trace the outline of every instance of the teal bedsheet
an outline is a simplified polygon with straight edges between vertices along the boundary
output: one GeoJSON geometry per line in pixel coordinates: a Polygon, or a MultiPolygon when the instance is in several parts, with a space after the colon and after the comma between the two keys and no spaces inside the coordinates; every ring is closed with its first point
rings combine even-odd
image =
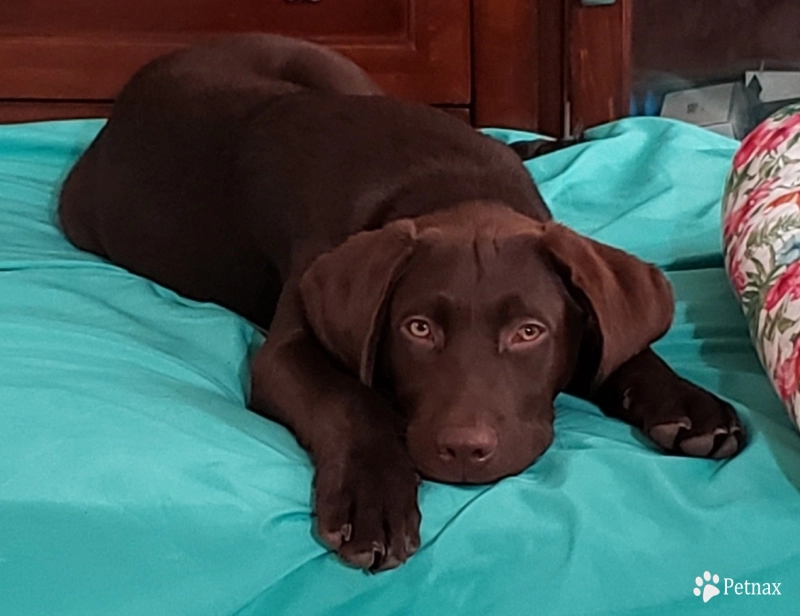
{"type": "MultiPolygon", "coordinates": [[[[0,616],[60,615],[365,615],[698,614],[796,614],[800,608],[800,441],[770,387],[749,342],[746,324],[727,284],[720,255],[719,196],[736,142],[691,127],[656,119],[627,120],[592,130],[590,142],[528,163],[558,218],[580,231],[665,266],[678,294],[676,324],[657,348],[679,372],[735,402],[752,434],[750,446],[733,461],[719,462],[662,456],[626,425],[604,417],[591,404],[564,396],[559,399],[555,443],[542,459],[524,473],[487,487],[456,487],[424,482],[420,490],[423,547],[403,568],[372,576],[343,566],[311,536],[310,484],[313,468],[286,430],[245,410],[248,353],[258,341],[250,326],[219,307],[190,302],[71,247],[54,226],[55,188],[69,166],[102,125],[96,120],[0,127],[0,616]],[[781,596],[719,595],[705,604],[693,592],[696,577],[706,570],[735,582],[780,582],[781,596]]],[[[511,131],[490,131],[508,141],[511,131]]]]}

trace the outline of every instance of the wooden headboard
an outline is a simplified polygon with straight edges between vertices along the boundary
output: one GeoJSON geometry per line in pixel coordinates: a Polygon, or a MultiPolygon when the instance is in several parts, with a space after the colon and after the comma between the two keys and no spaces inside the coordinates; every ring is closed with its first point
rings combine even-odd
{"type": "Polygon", "coordinates": [[[156,56],[195,41],[232,32],[265,31],[311,39],[337,49],[364,67],[392,95],[443,107],[479,125],[506,126],[559,132],[562,122],[560,1],[547,0],[312,0],[78,0],[29,0],[1,2],[3,17],[0,21],[0,122],[106,116],[117,92],[137,68],[156,56]]]}

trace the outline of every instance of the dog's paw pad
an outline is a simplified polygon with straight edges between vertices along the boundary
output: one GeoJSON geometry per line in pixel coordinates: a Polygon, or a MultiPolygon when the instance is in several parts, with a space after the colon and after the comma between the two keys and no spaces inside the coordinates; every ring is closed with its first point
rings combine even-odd
{"type": "Polygon", "coordinates": [[[650,438],[664,449],[669,450],[673,449],[677,436],[682,429],[687,430],[691,429],[691,420],[687,417],[682,417],[674,421],[656,425],[651,428],[649,432],[650,438]]]}
{"type": "Polygon", "coordinates": [[[621,401],[623,408],[627,405],[639,415],[644,417],[644,431],[654,443],[667,452],[678,455],[718,459],[735,456],[746,444],[746,433],[732,406],[711,393],[687,382],[678,382],[674,394],[656,396],[649,392],[635,397],[624,391],[621,401]]]}
{"type": "Polygon", "coordinates": [[[681,441],[679,445],[682,452],[690,456],[699,457],[706,457],[710,455],[714,447],[715,438],[713,434],[703,434],[696,436],[688,437],[681,441]]]}
{"type": "Polygon", "coordinates": [[[713,452],[712,457],[716,459],[731,457],[738,451],[742,444],[736,434],[730,434],[725,438],[717,449],[713,452]]]}
{"type": "Polygon", "coordinates": [[[744,445],[745,439],[745,433],[737,422],[727,427],[718,427],[709,433],[689,436],[677,442],[676,447],[681,453],[691,456],[718,459],[731,457],[738,453],[744,445]]]}

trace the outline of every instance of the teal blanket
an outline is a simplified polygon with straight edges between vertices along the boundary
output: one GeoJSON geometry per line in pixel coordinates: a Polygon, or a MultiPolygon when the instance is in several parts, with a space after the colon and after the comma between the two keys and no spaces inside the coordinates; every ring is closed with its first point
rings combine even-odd
{"type": "MultiPolygon", "coordinates": [[[[652,118],[618,122],[590,131],[591,141],[528,163],[556,217],[581,232],[664,266],[677,292],[676,324],[656,348],[680,373],[734,401],[750,431],[751,443],[738,458],[722,462],[663,456],[626,425],[604,417],[592,404],[565,396],[558,400],[555,444],[528,471],[490,486],[457,487],[428,483],[421,485],[422,547],[406,566],[373,576],[344,567],[312,538],[310,500],[311,464],[286,430],[245,410],[249,355],[259,340],[248,325],[220,307],[192,302],[69,246],[54,225],[55,189],[70,165],[101,127],[97,120],[0,127],[0,615],[367,615],[692,614],[796,614],[800,603],[800,441],[766,379],[748,339],[747,326],[727,282],[720,255],[719,198],[736,142],[691,127],[652,118]],[[722,593],[705,603],[694,592],[705,571],[722,593]],[[753,582],[779,584],[780,595],[753,595],[753,582]]],[[[489,131],[504,141],[519,136],[507,131],[489,131]]]]}

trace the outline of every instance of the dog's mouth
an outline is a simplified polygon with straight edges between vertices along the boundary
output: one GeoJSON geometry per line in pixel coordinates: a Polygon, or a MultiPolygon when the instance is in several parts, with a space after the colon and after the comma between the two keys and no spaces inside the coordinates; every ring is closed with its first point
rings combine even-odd
{"type": "Polygon", "coordinates": [[[521,464],[518,468],[499,471],[494,471],[488,468],[483,470],[478,471],[464,466],[458,467],[450,467],[444,468],[438,467],[434,469],[428,468],[424,465],[417,464],[416,468],[422,478],[440,483],[459,485],[482,485],[494,483],[507,477],[517,475],[530,465],[530,463],[521,464]]]}

